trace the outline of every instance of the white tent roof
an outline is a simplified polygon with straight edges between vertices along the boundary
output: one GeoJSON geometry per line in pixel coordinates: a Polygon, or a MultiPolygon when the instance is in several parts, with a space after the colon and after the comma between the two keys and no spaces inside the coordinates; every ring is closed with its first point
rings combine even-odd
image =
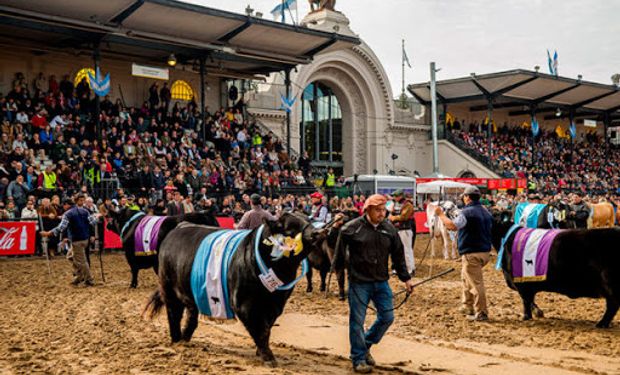
{"type": "Polygon", "coordinates": [[[448,180],[437,180],[432,182],[417,184],[417,193],[422,194],[439,194],[445,191],[450,189],[457,190],[463,190],[474,185],[448,180]]]}

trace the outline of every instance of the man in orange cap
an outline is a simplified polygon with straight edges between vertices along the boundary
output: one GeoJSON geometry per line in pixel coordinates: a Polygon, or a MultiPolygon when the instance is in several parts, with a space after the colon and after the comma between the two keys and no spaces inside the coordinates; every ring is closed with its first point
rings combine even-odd
{"type": "Polygon", "coordinates": [[[312,209],[310,219],[312,222],[327,223],[329,214],[329,210],[327,206],[323,202],[323,196],[320,192],[316,192],[310,195],[312,203],[312,209]]]}
{"type": "Polygon", "coordinates": [[[354,372],[365,373],[371,372],[375,362],[369,351],[371,346],[379,342],[394,320],[393,305],[393,295],[388,282],[389,277],[388,260],[391,256],[393,267],[400,280],[404,282],[408,293],[413,291],[413,281],[407,270],[402,243],[397,230],[386,218],[386,199],[383,195],[375,194],[367,198],[364,204],[364,215],[345,224],[341,230],[335,257],[336,269],[344,268],[344,260],[348,258],[349,292],[348,298],[350,307],[349,324],[349,336],[351,348],[351,356],[354,372]],[[364,323],[368,306],[371,300],[377,311],[377,318],[368,331],[364,332],[364,323]]]}

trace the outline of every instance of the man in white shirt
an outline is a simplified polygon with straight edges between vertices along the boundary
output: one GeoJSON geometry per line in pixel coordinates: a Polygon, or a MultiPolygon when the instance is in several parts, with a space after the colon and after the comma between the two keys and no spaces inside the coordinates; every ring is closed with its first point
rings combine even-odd
{"type": "Polygon", "coordinates": [[[65,114],[60,114],[56,116],[50,121],[50,125],[53,130],[57,127],[55,126],[60,126],[61,129],[68,125],[68,122],[65,114]]]}

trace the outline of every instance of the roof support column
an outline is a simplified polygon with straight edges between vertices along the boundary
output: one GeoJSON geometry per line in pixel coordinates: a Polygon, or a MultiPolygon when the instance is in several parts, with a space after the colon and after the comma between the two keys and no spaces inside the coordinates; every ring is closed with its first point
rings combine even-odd
{"type": "Polygon", "coordinates": [[[605,153],[607,154],[609,148],[608,133],[608,129],[611,124],[611,117],[609,112],[605,112],[604,117],[604,139],[605,153]]]}
{"type": "MultiPolygon", "coordinates": [[[[100,100],[99,96],[95,93],[95,115],[96,133],[97,139],[102,140],[102,132],[100,118],[100,100]]],[[[99,71],[100,59],[100,42],[96,41],[94,45],[93,54],[94,64],[95,68],[95,72],[99,71]]]]}
{"type": "Polygon", "coordinates": [[[435,76],[437,71],[435,67],[435,62],[430,62],[430,73],[431,77],[430,84],[431,104],[432,128],[433,161],[433,175],[436,176],[439,174],[438,147],[437,132],[437,99],[436,84],[436,80],[435,76]]]}
{"type": "Polygon", "coordinates": [[[535,163],[536,142],[536,136],[534,135],[533,126],[534,121],[536,114],[537,108],[537,104],[533,104],[530,106],[531,124],[532,142],[532,148],[531,163],[532,167],[535,163]]]}
{"type": "Polygon", "coordinates": [[[206,121],[206,111],[205,85],[206,67],[205,69],[206,59],[203,55],[199,59],[200,84],[200,89],[201,95],[200,100],[201,110],[202,132],[203,144],[206,140],[206,130],[207,126],[206,121]]]}
{"type": "Polygon", "coordinates": [[[444,101],[443,106],[443,134],[442,139],[447,139],[447,105],[444,101]]]}
{"type": "MultiPolygon", "coordinates": [[[[287,154],[290,159],[291,155],[291,112],[292,108],[286,108],[286,134],[287,150],[287,154]]],[[[287,68],[285,72],[286,100],[288,101],[290,97],[291,85],[290,75],[291,69],[287,68]]]]}
{"type": "Polygon", "coordinates": [[[493,97],[488,95],[487,100],[488,100],[487,107],[487,113],[488,111],[487,117],[488,121],[487,128],[488,154],[489,162],[492,166],[492,154],[493,156],[492,148],[492,144],[493,124],[492,126],[493,118],[493,97]]]}

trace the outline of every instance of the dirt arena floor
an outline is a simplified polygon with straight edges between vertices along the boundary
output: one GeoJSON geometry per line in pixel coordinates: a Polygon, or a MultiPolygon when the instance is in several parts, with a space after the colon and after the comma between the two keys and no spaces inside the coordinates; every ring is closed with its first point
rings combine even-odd
{"type": "MultiPolygon", "coordinates": [[[[48,274],[45,259],[0,259],[0,374],[196,374],[200,373],[237,374],[341,374],[351,372],[350,362],[344,357],[305,348],[300,345],[278,343],[271,345],[280,365],[275,368],[266,367],[255,357],[253,344],[247,335],[233,333],[212,322],[201,322],[191,343],[170,345],[165,314],[149,322],[140,316],[148,296],[156,288],[157,280],[152,271],[140,271],[140,287],[134,290],[128,288],[131,273],[122,254],[106,254],[104,258],[107,282],[102,284],[98,259],[93,256],[93,271],[98,285],[92,288],[70,286],[71,266],[64,258],[52,259],[52,276],[48,274]]],[[[452,349],[465,353],[482,353],[492,358],[507,358],[522,363],[544,363],[548,368],[594,374],[620,374],[620,316],[616,316],[613,329],[604,330],[593,328],[604,312],[604,301],[588,299],[571,300],[557,294],[540,294],[536,300],[545,313],[545,318],[521,322],[521,304],[518,295],[506,287],[502,275],[490,265],[485,268],[491,319],[490,323],[470,323],[457,312],[460,299],[459,262],[434,259],[434,272],[454,267],[458,271],[419,288],[404,306],[396,311],[396,319],[389,335],[415,343],[431,344],[437,351],[452,349]]],[[[285,310],[285,314],[297,314],[346,325],[348,308],[333,295],[328,298],[318,291],[318,275],[315,274],[315,292],[307,295],[305,280],[297,286],[285,310]]],[[[400,372],[426,374],[451,372],[440,368],[425,367],[424,363],[410,363],[407,369],[397,363],[380,369],[374,373],[400,372]]],[[[428,241],[423,235],[416,244],[416,258],[420,259],[428,241]]],[[[426,259],[418,272],[418,277],[428,276],[430,259],[426,259]]],[[[395,292],[403,287],[394,278],[391,283],[395,292]]],[[[335,294],[337,287],[334,279],[330,289],[335,294]]]]}

